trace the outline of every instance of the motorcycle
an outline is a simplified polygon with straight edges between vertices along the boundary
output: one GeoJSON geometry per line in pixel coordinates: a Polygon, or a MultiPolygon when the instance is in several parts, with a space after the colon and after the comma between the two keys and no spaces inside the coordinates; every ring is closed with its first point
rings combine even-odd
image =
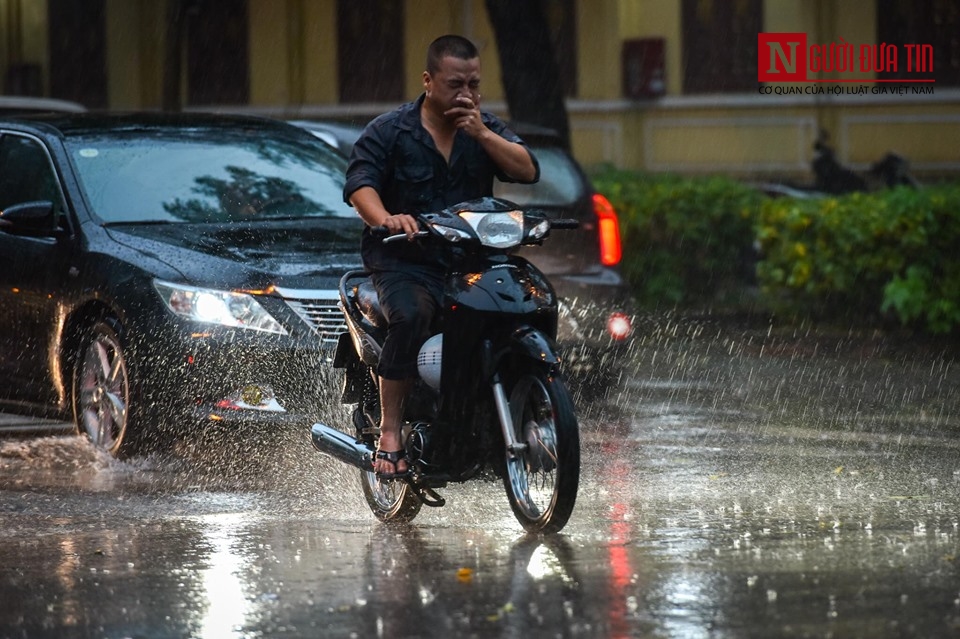
{"type": "Polygon", "coordinates": [[[768,182],[755,185],[763,192],[772,197],[786,196],[804,199],[821,198],[833,195],[842,195],[855,192],[867,192],[902,186],[918,189],[922,186],[910,173],[908,160],[897,153],[888,152],[879,160],[871,164],[869,170],[860,174],[843,165],[837,158],[834,148],[828,143],[829,137],[826,131],[821,130],[813,146],[814,153],[811,162],[811,167],[814,177],[814,184],[792,184],[784,182],[768,182]]]}
{"type": "MultiPolygon", "coordinates": [[[[422,506],[439,507],[446,503],[436,489],[476,478],[502,480],[513,512],[525,531],[547,533],[562,530],[574,509],[579,483],[580,461],[579,428],[572,400],[561,373],[561,357],[557,344],[558,298],[548,279],[528,261],[511,253],[517,246],[542,244],[552,229],[577,229],[577,220],[551,219],[540,210],[523,209],[506,200],[487,197],[417,216],[421,229],[414,240],[438,243],[448,266],[437,333],[427,340],[418,353],[419,376],[405,402],[402,432],[410,470],[403,478],[384,480],[373,471],[380,417],[377,365],[387,326],[367,271],[344,273],[339,286],[340,306],[349,332],[341,334],[332,365],[344,372],[342,403],[354,406],[351,423],[341,430],[318,422],[310,430],[315,449],[359,468],[364,496],[374,515],[383,522],[408,522],[417,516],[422,506]]],[[[383,238],[383,242],[407,241],[406,234],[383,238]]]]}

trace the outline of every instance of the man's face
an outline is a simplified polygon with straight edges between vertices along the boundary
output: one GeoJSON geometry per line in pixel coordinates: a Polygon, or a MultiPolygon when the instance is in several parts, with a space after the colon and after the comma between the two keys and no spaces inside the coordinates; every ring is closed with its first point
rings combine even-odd
{"type": "Polygon", "coordinates": [[[424,71],[424,86],[427,93],[427,97],[439,112],[458,107],[472,108],[480,103],[479,87],[480,83],[480,61],[479,57],[466,60],[448,56],[441,59],[438,70],[432,75],[424,71]]]}

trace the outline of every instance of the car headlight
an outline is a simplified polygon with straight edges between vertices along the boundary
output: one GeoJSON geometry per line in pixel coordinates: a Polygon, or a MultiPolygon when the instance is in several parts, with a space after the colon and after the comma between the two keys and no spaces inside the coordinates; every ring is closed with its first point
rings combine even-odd
{"type": "Polygon", "coordinates": [[[287,330],[278,322],[249,294],[195,287],[156,280],[153,285],[170,311],[177,315],[194,321],[285,335],[287,330]]]}
{"type": "Polygon", "coordinates": [[[483,245],[495,248],[508,248],[520,244],[523,238],[524,218],[522,211],[516,211],[482,213],[466,211],[459,212],[459,216],[474,229],[483,245]]]}

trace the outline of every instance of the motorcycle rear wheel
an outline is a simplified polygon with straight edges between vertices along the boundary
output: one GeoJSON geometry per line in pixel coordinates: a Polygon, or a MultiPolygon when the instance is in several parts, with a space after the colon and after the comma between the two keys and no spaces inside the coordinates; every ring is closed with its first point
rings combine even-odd
{"type": "MultiPolygon", "coordinates": [[[[422,501],[408,482],[404,480],[393,480],[381,481],[372,470],[360,470],[360,481],[364,496],[374,516],[382,522],[402,524],[413,520],[419,512],[422,505],[422,501]]],[[[375,449],[377,444],[376,436],[371,434],[378,431],[377,425],[380,418],[380,407],[379,392],[376,386],[370,385],[364,389],[364,398],[353,414],[353,424],[356,436],[366,441],[375,449]]]]}
{"type": "Polygon", "coordinates": [[[527,366],[517,377],[510,390],[509,401],[516,440],[529,445],[522,453],[507,454],[504,484],[514,515],[527,532],[544,533],[558,532],[565,526],[573,511],[579,486],[580,460],[579,430],[571,398],[564,382],[556,376],[548,375],[541,367],[527,366]]]}
{"type": "Polygon", "coordinates": [[[379,480],[375,472],[361,470],[361,483],[366,500],[375,517],[383,523],[406,523],[414,519],[421,509],[422,502],[409,483],[404,480],[393,480],[383,481],[379,480]]]}

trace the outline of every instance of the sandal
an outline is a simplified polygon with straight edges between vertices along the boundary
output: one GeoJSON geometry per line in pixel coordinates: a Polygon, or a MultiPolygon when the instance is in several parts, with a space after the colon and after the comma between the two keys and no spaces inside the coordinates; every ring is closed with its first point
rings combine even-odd
{"type": "Polygon", "coordinates": [[[387,480],[403,478],[409,476],[412,471],[410,461],[404,449],[397,451],[376,451],[376,459],[381,459],[393,464],[395,470],[398,468],[399,462],[404,461],[407,465],[407,469],[401,472],[387,473],[374,471],[379,480],[387,480]]]}

